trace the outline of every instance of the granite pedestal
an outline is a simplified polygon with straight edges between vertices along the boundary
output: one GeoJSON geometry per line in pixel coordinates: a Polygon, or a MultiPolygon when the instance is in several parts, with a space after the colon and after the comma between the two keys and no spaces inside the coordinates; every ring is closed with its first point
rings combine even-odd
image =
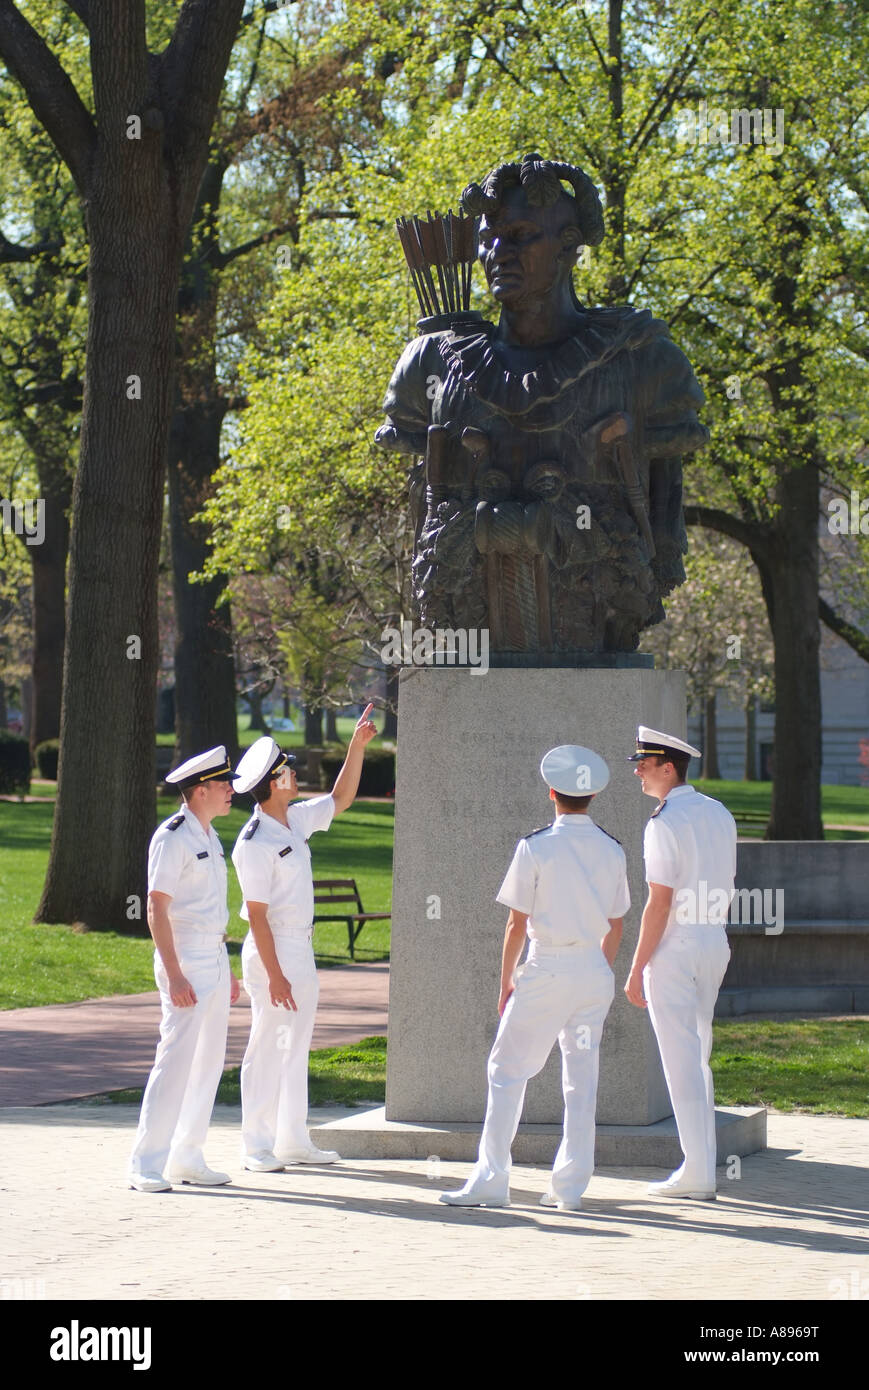
{"type": "MultiPolygon", "coordinates": [[[[501,948],[507,911],[494,901],[518,839],[554,819],[554,808],[538,769],[546,750],[561,743],[583,744],[602,754],[611,769],[611,784],[590,804],[592,818],[621,842],[626,852],[632,902],[616,967],[616,994],[602,1037],[597,1124],[624,1127],[632,1162],[656,1163],[656,1157],[638,1158],[636,1127],[645,1127],[654,1153],[662,1152],[650,1129],[672,1113],[649,1016],[626,1002],[622,989],[636,940],[645,896],[642,853],[643,827],[656,802],[644,796],[627,755],[633,750],[639,722],[685,736],[684,674],[644,669],[490,669],[406,667],[400,677],[388,1061],[385,1116],[376,1125],[384,1143],[392,1125],[396,1127],[386,1152],[397,1157],[405,1133],[408,1158],[427,1142],[419,1132],[432,1124],[432,1153],[444,1126],[469,1126],[478,1139],[487,1099],[486,1060],[498,1026],[497,1005],[501,948]]],[[[528,1127],[560,1125],[563,1109],[558,1046],[540,1074],[529,1083],[523,1120],[528,1127]]],[[[728,1153],[742,1154],[763,1146],[762,1122],[753,1116],[740,1139],[742,1116],[727,1119],[728,1153]]],[[[355,1157],[352,1118],[318,1133],[318,1141],[355,1157]]],[[[607,1154],[615,1154],[614,1139],[608,1137],[607,1154]]]]}

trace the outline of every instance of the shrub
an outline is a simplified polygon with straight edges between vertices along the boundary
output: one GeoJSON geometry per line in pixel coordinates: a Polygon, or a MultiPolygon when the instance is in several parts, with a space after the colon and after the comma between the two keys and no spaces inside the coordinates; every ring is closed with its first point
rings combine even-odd
{"type": "MultiPolygon", "coordinates": [[[[388,796],[393,792],[395,784],[395,754],[392,750],[372,748],[366,748],[358,794],[362,796],[388,796]]],[[[330,790],[346,756],[346,748],[329,745],[324,751],[321,758],[321,784],[325,790],[330,790]]]]}
{"type": "Polygon", "coordinates": [[[6,730],[0,730],[0,794],[11,795],[29,793],[31,768],[29,744],[26,738],[6,730]]]}
{"type": "Polygon", "coordinates": [[[57,739],[43,741],[37,745],[35,751],[35,759],[38,772],[41,777],[47,780],[57,780],[57,774],[59,754],[59,743],[57,739]]]}

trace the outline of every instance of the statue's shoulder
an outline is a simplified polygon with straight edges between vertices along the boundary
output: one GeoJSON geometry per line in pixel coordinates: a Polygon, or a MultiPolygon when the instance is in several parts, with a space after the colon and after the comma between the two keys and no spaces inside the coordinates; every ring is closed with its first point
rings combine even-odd
{"type": "Polygon", "coordinates": [[[494,325],[484,320],[431,331],[414,338],[405,347],[395,366],[383,406],[384,412],[395,421],[404,418],[409,424],[411,416],[416,428],[421,427],[423,415],[427,425],[432,392],[432,383],[440,381],[454,361],[460,365],[466,348],[485,352],[495,331],[494,325]]]}
{"type": "Polygon", "coordinates": [[[658,343],[662,340],[670,340],[669,326],[662,320],[656,318],[648,309],[637,309],[630,305],[612,306],[613,307],[597,306],[583,310],[588,327],[596,332],[602,340],[610,342],[613,346],[636,349],[651,343],[658,343]]]}
{"type": "Polygon", "coordinates": [[[406,375],[419,370],[422,365],[439,354],[441,341],[450,334],[439,332],[420,335],[408,342],[397,361],[393,376],[406,375]]]}
{"type": "Polygon", "coordinates": [[[405,444],[412,445],[412,452],[424,452],[425,446],[424,438],[413,439],[412,435],[426,431],[429,422],[430,390],[432,378],[440,378],[443,368],[438,342],[444,335],[428,333],[415,338],[406,345],[394,368],[382,407],[389,424],[378,432],[376,438],[384,447],[408,450],[405,444]],[[408,438],[403,442],[390,441],[390,429],[394,435],[396,428],[408,438]]]}
{"type": "Polygon", "coordinates": [[[656,452],[660,454],[686,453],[703,446],[709,439],[708,430],[697,422],[696,414],[704,404],[704,395],[689,359],[681,348],[672,338],[666,322],[653,316],[649,310],[636,310],[629,306],[589,309],[589,324],[601,343],[603,361],[610,361],[620,353],[629,354],[630,369],[638,392],[638,403],[647,415],[647,422],[660,413],[666,416],[668,424],[656,441],[656,452]],[[695,426],[688,437],[682,427],[686,420],[695,426]],[[673,436],[672,426],[679,420],[680,426],[678,437],[673,436]]]}

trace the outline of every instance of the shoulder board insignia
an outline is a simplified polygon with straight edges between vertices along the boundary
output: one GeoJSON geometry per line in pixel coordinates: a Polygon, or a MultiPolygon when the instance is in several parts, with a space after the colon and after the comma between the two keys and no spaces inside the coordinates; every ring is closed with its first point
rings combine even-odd
{"type": "Polygon", "coordinates": [[[613,839],[617,844],[621,845],[621,841],[619,841],[616,837],[612,835],[608,832],[601,826],[597,824],[597,828],[603,832],[609,838],[613,839]]]}
{"type": "Polygon", "coordinates": [[[667,803],[666,800],[661,803],[651,815],[650,819],[653,819],[660,815],[667,803]]]}
{"type": "Polygon", "coordinates": [[[279,853],[279,857],[284,857],[288,854],[292,852],[293,846],[289,845],[282,849],[279,853]]]}
{"type": "Polygon", "coordinates": [[[196,856],[198,860],[207,859],[209,856],[207,851],[201,851],[203,852],[198,852],[196,856]]]}
{"type": "Polygon", "coordinates": [[[183,813],[178,813],[168,824],[168,830],[175,831],[184,821],[184,817],[183,813]]]}
{"type": "Polygon", "coordinates": [[[248,840],[256,834],[261,824],[260,820],[258,818],[253,820],[243,834],[243,839],[248,840]]]}
{"type": "Polygon", "coordinates": [[[552,824],[550,823],[531,832],[523,838],[527,840],[539,834],[552,828],[552,824]]]}

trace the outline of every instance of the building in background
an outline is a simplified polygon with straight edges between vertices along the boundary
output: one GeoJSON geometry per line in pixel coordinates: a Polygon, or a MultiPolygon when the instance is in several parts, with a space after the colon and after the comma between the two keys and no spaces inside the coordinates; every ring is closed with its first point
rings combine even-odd
{"type": "MultiPolygon", "coordinates": [[[[822,710],[822,784],[869,785],[869,761],[866,750],[869,739],[869,665],[850,647],[824,628],[822,632],[822,659],[821,688],[822,710]]],[[[718,758],[722,779],[742,780],[745,769],[746,716],[743,710],[719,696],[717,707],[718,758]]],[[[762,780],[771,780],[771,764],[775,721],[774,706],[760,703],[757,708],[755,736],[758,777],[762,780]]],[[[703,719],[699,711],[688,714],[688,740],[702,749],[704,736],[703,719]]]]}

